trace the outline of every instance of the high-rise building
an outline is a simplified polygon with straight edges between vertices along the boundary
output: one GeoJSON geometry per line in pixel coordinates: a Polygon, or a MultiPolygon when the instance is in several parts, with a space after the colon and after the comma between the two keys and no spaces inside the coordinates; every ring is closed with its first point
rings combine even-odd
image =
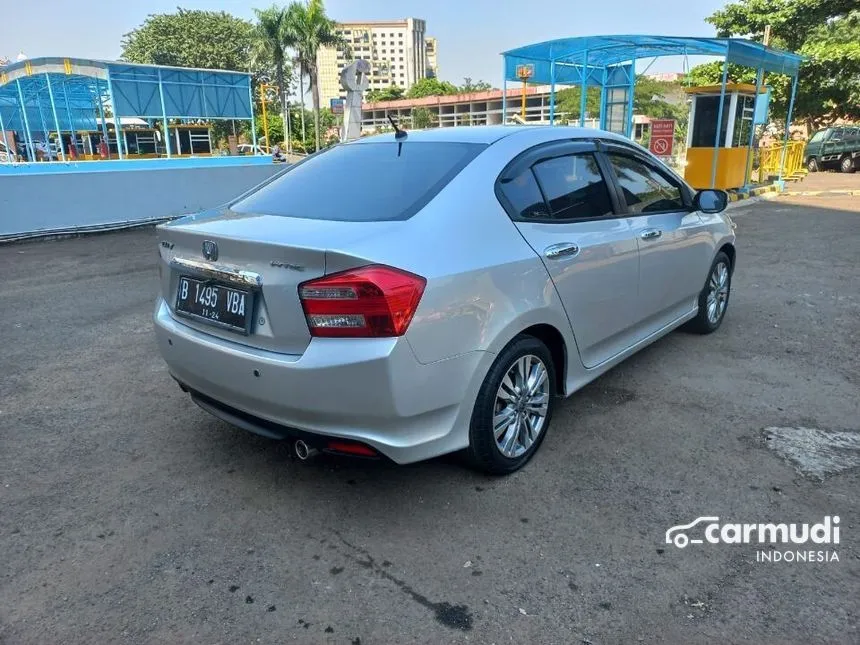
{"type": "Polygon", "coordinates": [[[436,37],[425,37],[426,63],[426,77],[431,78],[438,78],[438,45],[436,37]]]}
{"type": "MultiPolygon", "coordinates": [[[[396,84],[406,90],[418,80],[427,77],[429,66],[425,33],[426,22],[421,19],[409,18],[404,20],[338,23],[338,32],[348,44],[350,56],[342,50],[333,48],[320,48],[317,57],[319,85],[321,105],[328,106],[331,99],[346,96],[340,85],[339,76],[341,70],[353,60],[361,58],[370,61],[371,69],[369,89],[384,89],[396,84]]],[[[435,53],[435,39],[428,39],[432,41],[435,53]]]]}

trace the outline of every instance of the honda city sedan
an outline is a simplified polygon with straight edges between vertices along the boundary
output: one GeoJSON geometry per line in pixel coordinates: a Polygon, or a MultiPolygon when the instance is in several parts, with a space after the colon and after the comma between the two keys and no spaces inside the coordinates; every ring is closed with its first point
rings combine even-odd
{"type": "Polygon", "coordinates": [[[368,137],[306,158],[226,206],[158,226],[160,292],[154,316],[157,343],[173,377],[198,406],[236,426],[270,437],[292,441],[302,460],[318,451],[385,458],[404,464],[464,449],[478,467],[493,474],[514,472],[532,457],[548,433],[558,398],[570,395],[630,355],[682,325],[705,335],[719,328],[726,314],[735,262],[735,238],[723,191],[695,191],[643,148],[609,132],[580,128],[494,126],[449,128],[368,137]]]}

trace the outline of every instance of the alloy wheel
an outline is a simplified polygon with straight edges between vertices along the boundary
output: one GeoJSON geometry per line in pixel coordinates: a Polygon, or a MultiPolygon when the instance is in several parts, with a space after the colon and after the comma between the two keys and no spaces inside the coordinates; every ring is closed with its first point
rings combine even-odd
{"type": "Polygon", "coordinates": [[[718,262],[715,266],[709,279],[707,300],[706,300],[708,320],[712,325],[718,323],[726,308],[729,292],[729,269],[725,262],[718,262]]]}
{"type": "Polygon", "coordinates": [[[518,458],[532,446],[543,430],[549,405],[550,386],[547,367],[537,356],[529,354],[520,357],[509,367],[497,391],[494,408],[493,427],[496,444],[503,456],[510,458],[518,458]]]}

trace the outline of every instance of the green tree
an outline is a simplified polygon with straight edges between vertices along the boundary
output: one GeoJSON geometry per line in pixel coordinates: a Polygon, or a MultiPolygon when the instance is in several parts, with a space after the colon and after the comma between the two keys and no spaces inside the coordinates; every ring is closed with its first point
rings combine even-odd
{"type": "MultiPolygon", "coordinates": [[[[798,92],[794,109],[795,119],[804,120],[812,130],[840,118],[860,119],[860,11],[856,0],[739,0],[714,13],[706,20],[715,26],[720,37],[745,36],[761,42],[766,25],[771,26],[771,45],[796,52],[808,58],[800,68],[798,92]]],[[[773,88],[772,112],[786,114],[790,93],[790,78],[781,75],[767,74],[765,83],[773,88]]],[[[720,84],[722,64],[718,62],[695,67],[690,78],[696,84],[720,84]]],[[[755,70],[730,64],[728,71],[728,82],[755,82],[755,70]]]]}
{"type": "Polygon", "coordinates": [[[382,89],[372,89],[367,91],[365,95],[365,100],[369,102],[388,101],[400,99],[404,97],[404,91],[402,87],[392,84],[388,88],[382,89]]]}
{"type": "MultiPolygon", "coordinates": [[[[564,88],[556,93],[555,112],[557,118],[570,121],[579,120],[581,109],[581,86],[564,88]]],[[[588,87],[586,93],[586,115],[592,117],[598,117],[600,110],[600,88],[596,87],[588,87]]]]}
{"type": "Polygon", "coordinates": [[[123,36],[121,59],[135,63],[229,70],[248,70],[253,40],[254,26],[249,22],[235,17],[225,12],[178,9],[174,14],[150,14],[142,25],[123,36]]]}
{"type": "Polygon", "coordinates": [[[435,78],[425,78],[417,81],[406,93],[406,98],[421,98],[429,96],[438,96],[456,94],[458,93],[458,88],[448,81],[441,81],[435,78]]]}
{"type": "Polygon", "coordinates": [[[274,5],[265,10],[254,9],[257,21],[253,35],[253,60],[271,61],[275,68],[275,77],[278,94],[277,101],[281,108],[282,124],[285,117],[286,106],[284,100],[287,88],[285,81],[285,69],[287,57],[287,33],[286,29],[287,15],[284,8],[274,5]]]}
{"type": "Polygon", "coordinates": [[[415,129],[423,129],[436,126],[436,120],[435,116],[428,108],[422,107],[417,107],[412,109],[411,113],[412,127],[415,129]]]}
{"type": "Polygon", "coordinates": [[[288,7],[286,25],[287,43],[294,48],[300,65],[300,74],[307,73],[309,79],[313,105],[314,121],[315,149],[319,151],[321,143],[320,105],[318,81],[317,54],[321,47],[331,47],[346,48],[346,42],[337,34],[337,24],[326,15],[323,0],[307,0],[307,4],[296,0],[288,7]]]}
{"type": "Polygon", "coordinates": [[[464,84],[459,89],[459,93],[471,93],[490,90],[493,89],[491,84],[481,80],[473,82],[471,77],[464,77],[464,84]]]}

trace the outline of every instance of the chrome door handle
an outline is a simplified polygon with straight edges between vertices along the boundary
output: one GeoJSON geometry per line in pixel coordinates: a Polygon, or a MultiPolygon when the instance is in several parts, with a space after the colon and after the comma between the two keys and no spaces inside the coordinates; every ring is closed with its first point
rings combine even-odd
{"type": "Polygon", "coordinates": [[[573,243],[558,243],[560,244],[555,244],[548,247],[544,250],[545,257],[549,259],[559,259],[567,257],[572,257],[578,254],[580,250],[579,246],[573,243]]]}
{"type": "Polygon", "coordinates": [[[661,237],[662,231],[658,229],[646,229],[641,232],[640,236],[643,240],[654,239],[661,237]]]}

